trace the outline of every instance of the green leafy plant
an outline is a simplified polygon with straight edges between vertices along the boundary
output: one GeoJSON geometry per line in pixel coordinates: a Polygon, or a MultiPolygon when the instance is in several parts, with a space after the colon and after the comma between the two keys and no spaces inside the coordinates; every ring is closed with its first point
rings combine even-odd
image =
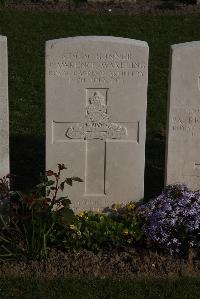
{"type": "Polygon", "coordinates": [[[46,258],[48,255],[48,249],[50,245],[50,240],[52,239],[52,235],[57,233],[56,227],[60,227],[63,225],[69,224],[73,221],[74,215],[73,211],[69,207],[71,202],[67,196],[63,197],[58,197],[58,192],[63,191],[66,184],[72,186],[73,181],[81,182],[82,180],[77,177],[69,177],[61,181],[61,173],[66,167],[62,164],[58,164],[58,171],[54,172],[50,170],[46,172],[46,176],[42,178],[42,182],[38,185],[30,192],[26,193],[17,191],[9,193],[11,200],[10,223],[5,223],[3,215],[0,215],[0,219],[2,226],[0,232],[0,258],[22,258],[37,259],[46,258]]]}
{"type": "Polygon", "coordinates": [[[60,237],[59,242],[57,245],[58,247],[59,244],[65,248],[75,251],[84,248],[98,252],[99,250],[106,249],[121,248],[127,246],[131,246],[141,239],[143,234],[141,229],[140,224],[135,214],[135,204],[131,203],[125,206],[119,205],[113,205],[106,213],[92,212],[93,211],[85,212],[81,212],[76,216],[75,220],[72,225],[67,225],[64,230],[60,233],[60,237]]]}

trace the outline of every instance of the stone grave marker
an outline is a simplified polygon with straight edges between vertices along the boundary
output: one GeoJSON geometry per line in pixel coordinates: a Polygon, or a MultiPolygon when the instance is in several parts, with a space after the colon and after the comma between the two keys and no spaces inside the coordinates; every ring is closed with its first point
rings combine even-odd
{"type": "Polygon", "coordinates": [[[173,45],[171,48],[171,70],[169,84],[168,111],[167,145],[166,148],[166,168],[165,181],[166,185],[176,183],[186,183],[191,188],[195,190],[200,189],[200,42],[196,41],[173,45]]]}
{"type": "Polygon", "coordinates": [[[9,121],[8,100],[8,67],[7,46],[7,38],[3,36],[0,36],[0,177],[2,177],[8,174],[9,172],[9,121]]]}
{"type": "Polygon", "coordinates": [[[71,188],[65,190],[72,202],[72,207],[75,211],[102,209],[118,202],[126,203],[132,200],[138,200],[143,197],[144,181],[145,145],[147,94],[148,59],[148,46],[146,42],[138,41],[125,38],[88,36],[61,39],[48,41],[46,45],[46,169],[55,170],[57,163],[63,163],[69,167],[66,175],[75,175],[83,179],[84,183],[77,183],[71,188]]]}

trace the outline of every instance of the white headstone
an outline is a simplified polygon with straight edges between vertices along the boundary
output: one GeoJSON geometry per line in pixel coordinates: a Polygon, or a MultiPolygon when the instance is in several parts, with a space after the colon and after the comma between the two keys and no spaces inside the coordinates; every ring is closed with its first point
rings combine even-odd
{"type": "Polygon", "coordinates": [[[78,176],[83,179],[84,183],[77,183],[71,188],[66,189],[65,193],[69,195],[74,211],[102,209],[117,202],[127,203],[132,200],[139,200],[143,197],[144,181],[145,146],[147,93],[148,57],[148,46],[146,42],[139,41],[123,38],[90,36],[69,38],[48,41],[46,45],[46,168],[54,170],[58,162],[69,166],[69,170],[65,174],[78,176]]]}
{"type": "Polygon", "coordinates": [[[7,38],[3,36],[0,36],[0,177],[7,175],[9,172],[9,121],[8,100],[8,67],[7,46],[7,38]]]}
{"type": "Polygon", "coordinates": [[[168,104],[168,121],[166,155],[166,184],[183,183],[187,184],[191,188],[195,190],[200,188],[200,42],[189,42],[171,46],[171,68],[168,104]]]}

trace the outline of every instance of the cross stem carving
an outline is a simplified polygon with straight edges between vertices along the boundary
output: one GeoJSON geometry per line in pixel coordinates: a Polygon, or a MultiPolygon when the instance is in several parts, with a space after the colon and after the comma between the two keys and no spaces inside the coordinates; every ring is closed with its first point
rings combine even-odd
{"type": "MultiPolygon", "coordinates": [[[[107,98],[101,94],[106,89],[90,89],[90,96],[86,96],[85,122],[79,123],[73,123],[65,129],[65,137],[68,142],[73,139],[78,140],[86,140],[85,151],[86,152],[85,159],[85,195],[90,196],[99,196],[106,195],[106,160],[107,146],[108,142],[139,142],[139,122],[126,122],[122,123],[116,122],[112,122],[107,110],[107,98]]],[[[60,123],[56,123],[57,126],[60,123]]]]}

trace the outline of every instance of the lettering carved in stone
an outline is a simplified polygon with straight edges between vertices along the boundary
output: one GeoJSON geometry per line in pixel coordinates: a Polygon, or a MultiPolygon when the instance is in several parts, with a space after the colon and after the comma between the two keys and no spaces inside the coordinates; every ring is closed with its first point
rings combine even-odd
{"type": "Polygon", "coordinates": [[[86,108],[85,122],[72,126],[67,130],[65,135],[69,138],[74,139],[99,139],[103,140],[110,139],[120,139],[127,135],[127,128],[112,122],[111,123],[110,116],[107,112],[107,105],[104,104],[106,99],[102,96],[100,92],[95,91],[92,97],[89,98],[89,102],[86,108]]]}

